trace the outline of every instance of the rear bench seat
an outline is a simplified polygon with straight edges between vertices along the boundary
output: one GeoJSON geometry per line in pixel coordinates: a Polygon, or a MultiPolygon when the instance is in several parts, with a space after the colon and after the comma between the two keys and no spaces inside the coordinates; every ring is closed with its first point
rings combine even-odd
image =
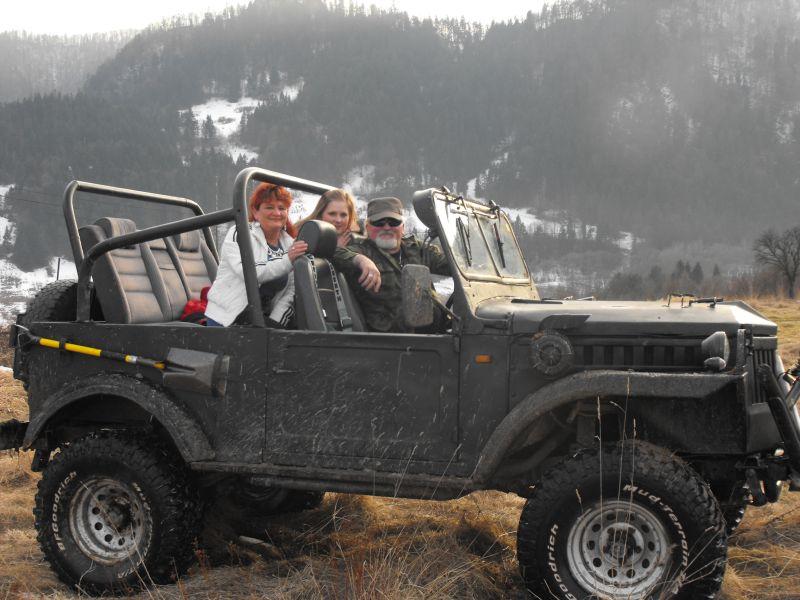
{"type": "Polygon", "coordinates": [[[173,258],[174,263],[182,266],[178,273],[182,276],[185,289],[191,298],[199,298],[202,289],[210,285],[216,277],[218,264],[201,235],[200,231],[195,230],[174,236],[166,240],[168,249],[173,258]]]}
{"type": "MultiPolygon", "coordinates": [[[[216,263],[198,230],[176,237],[177,244],[171,237],[115,250],[100,257],[95,264],[92,275],[96,292],[106,321],[114,323],[158,323],[178,320],[189,298],[199,298],[201,288],[210,285],[216,274],[216,263]]],[[[135,231],[137,226],[132,220],[106,217],[80,229],[81,242],[85,252],[100,241],[135,231]]]]}

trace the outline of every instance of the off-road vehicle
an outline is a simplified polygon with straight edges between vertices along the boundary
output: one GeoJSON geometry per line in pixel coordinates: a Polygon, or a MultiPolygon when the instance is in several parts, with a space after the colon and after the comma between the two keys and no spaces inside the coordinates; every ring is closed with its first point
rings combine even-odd
{"type": "MultiPolygon", "coordinates": [[[[255,179],[318,195],[329,186],[251,167],[237,175],[231,209],[205,214],[190,200],[78,182],[68,185],[64,202],[67,227],[79,273],[78,281],[50,283],[33,299],[13,330],[14,374],[27,388],[31,422],[2,424],[0,448],[35,449],[32,469],[43,472],[35,502],[35,523],[44,556],[62,580],[90,593],[114,592],[183,575],[191,562],[206,499],[223,493],[271,512],[313,506],[325,491],[444,500],[487,489],[513,492],[527,499],[518,525],[518,558],[525,585],[540,598],[714,598],[722,581],[728,536],[748,504],[775,502],[786,481],[794,491],[800,483],[800,420],[796,405],[800,389],[777,355],[776,325],[742,302],[682,297],[656,302],[560,301],[540,298],[506,215],[496,205],[455,196],[442,187],[415,193],[412,208],[451,264],[455,286],[438,333],[369,333],[347,281],[330,266],[336,232],[319,222],[306,232],[310,253],[294,263],[298,330],[265,328],[247,219],[247,188],[255,179]],[[252,325],[210,328],[178,321],[183,305],[215,277],[217,254],[209,227],[232,221],[237,229],[252,325]],[[196,216],[139,230],[132,221],[109,216],[79,229],[72,205],[77,192],[177,205],[195,210],[196,216]]],[[[412,265],[404,271],[403,299],[406,322],[412,331],[431,327],[435,302],[427,269],[412,265]]]]}

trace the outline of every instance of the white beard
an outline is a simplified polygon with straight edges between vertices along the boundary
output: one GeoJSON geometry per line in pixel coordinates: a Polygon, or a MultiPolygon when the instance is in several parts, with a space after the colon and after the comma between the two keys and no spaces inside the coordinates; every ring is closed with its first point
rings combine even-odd
{"type": "Polygon", "coordinates": [[[379,236],[374,239],[375,243],[380,249],[388,251],[394,251],[398,249],[398,242],[395,237],[383,236],[379,236]]]}

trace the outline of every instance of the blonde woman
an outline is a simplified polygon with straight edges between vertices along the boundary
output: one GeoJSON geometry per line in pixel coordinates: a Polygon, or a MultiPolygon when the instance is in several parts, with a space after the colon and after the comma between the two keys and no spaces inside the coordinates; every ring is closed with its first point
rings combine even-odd
{"type": "Polygon", "coordinates": [[[336,229],[338,236],[337,246],[346,247],[354,240],[354,236],[359,237],[360,228],[358,224],[353,196],[344,189],[333,189],[324,193],[309,216],[300,221],[297,225],[298,230],[308,220],[321,220],[332,224],[336,229]]]}

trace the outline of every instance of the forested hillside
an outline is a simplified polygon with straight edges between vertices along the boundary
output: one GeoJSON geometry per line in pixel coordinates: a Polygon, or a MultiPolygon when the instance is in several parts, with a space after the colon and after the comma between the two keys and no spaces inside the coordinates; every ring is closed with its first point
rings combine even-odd
{"type": "MultiPolygon", "coordinates": [[[[0,185],[15,183],[3,210],[18,222],[13,260],[33,267],[64,246],[58,208],[46,212],[28,200],[56,203],[66,181],[79,178],[195,197],[207,206],[229,202],[230,183],[238,168],[227,145],[232,141],[258,154],[258,165],[336,184],[367,172],[356,192],[407,196],[415,189],[439,183],[539,213],[560,210],[559,220],[593,225],[602,239],[613,240],[618,230],[628,231],[652,249],[695,240],[746,247],[765,227],[783,224],[784,215],[797,208],[800,147],[800,1],[712,0],[622,0],[558,2],[523,20],[486,27],[461,21],[421,21],[400,13],[325,5],[320,2],[259,0],[248,6],[199,20],[151,28],[130,40],[113,58],[100,66],[77,95],[49,95],[0,105],[0,185]],[[213,98],[252,101],[224,140],[215,123],[201,121],[190,109],[213,98]]],[[[595,240],[576,251],[597,249],[595,240]]],[[[588,231],[568,224],[561,231],[588,231]]]]}
{"type": "Polygon", "coordinates": [[[100,64],[113,56],[116,52],[132,35],[125,32],[77,36],[61,36],[28,34],[24,32],[0,32],[0,103],[23,99],[37,93],[44,94],[55,92],[66,93],[75,93],[83,86],[87,78],[92,75],[100,64]]]}

